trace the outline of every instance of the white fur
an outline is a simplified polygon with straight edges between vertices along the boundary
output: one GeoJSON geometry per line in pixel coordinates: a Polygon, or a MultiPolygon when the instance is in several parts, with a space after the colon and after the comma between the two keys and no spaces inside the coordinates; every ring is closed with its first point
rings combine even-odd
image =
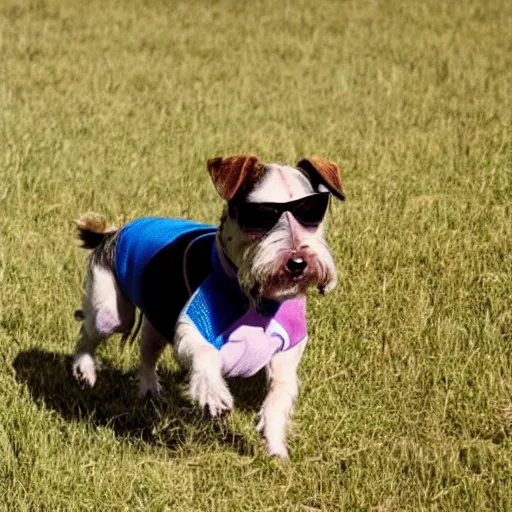
{"type": "Polygon", "coordinates": [[[257,430],[263,433],[267,443],[267,450],[270,455],[275,455],[282,458],[288,458],[288,451],[286,445],[286,434],[287,424],[298,392],[299,384],[297,374],[297,369],[306,345],[307,339],[305,339],[289,350],[277,353],[272,359],[268,368],[269,382],[269,391],[260,411],[257,430]]]}
{"type": "Polygon", "coordinates": [[[222,375],[222,364],[220,352],[203,338],[195,326],[184,316],[180,316],[177,324],[174,345],[174,350],[177,358],[182,365],[190,369],[190,384],[189,389],[192,399],[198,403],[201,408],[208,408],[210,415],[214,417],[232,409],[233,405],[233,398],[222,375]]]}
{"type": "Polygon", "coordinates": [[[72,369],[74,377],[78,380],[83,382],[90,387],[92,387],[96,384],[97,376],[96,368],[97,364],[94,358],[91,354],[87,353],[78,353],[75,357],[73,363],[72,369]]]}
{"type": "Polygon", "coordinates": [[[313,193],[314,191],[309,181],[302,172],[295,168],[288,166],[274,163],[268,165],[269,169],[263,178],[254,189],[249,194],[247,198],[247,202],[288,202],[313,193]]]}
{"type": "Polygon", "coordinates": [[[291,213],[285,212],[272,230],[264,236],[258,244],[249,245],[240,261],[239,268],[239,278],[242,288],[248,293],[256,284],[260,285],[264,296],[277,300],[283,300],[305,292],[308,286],[316,286],[327,292],[336,287],[337,277],[335,262],[323,236],[323,224],[314,229],[305,229],[296,220],[291,213]],[[289,258],[298,256],[308,261],[309,268],[305,272],[303,281],[288,279],[284,267],[289,258]],[[278,288],[270,292],[267,285],[273,284],[278,281],[278,288]]]}
{"type": "Polygon", "coordinates": [[[96,381],[96,364],[94,356],[97,347],[101,341],[116,332],[123,332],[123,330],[130,330],[134,320],[135,310],[134,306],[126,301],[119,288],[112,272],[100,266],[93,266],[88,272],[85,285],[86,291],[83,301],[84,322],[81,328],[80,340],[76,349],[72,368],[73,374],[77,380],[81,380],[90,387],[94,386],[96,381]]]}

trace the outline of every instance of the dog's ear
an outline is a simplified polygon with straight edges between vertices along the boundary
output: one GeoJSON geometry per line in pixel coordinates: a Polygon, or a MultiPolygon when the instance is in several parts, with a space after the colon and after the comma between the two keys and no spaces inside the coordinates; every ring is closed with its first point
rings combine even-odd
{"type": "Polygon", "coordinates": [[[320,159],[315,157],[316,158],[306,158],[299,161],[297,167],[305,171],[310,177],[314,181],[318,182],[326,187],[333,195],[339,199],[344,200],[345,196],[342,185],[341,178],[341,171],[335,163],[325,160],[320,159]]]}
{"type": "Polygon", "coordinates": [[[255,183],[261,176],[264,170],[263,164],[259,161],[257,157],[252,155],[235,155],[237,156],[221,157],[212,158],[207,161],[207,165],[211,178],[218,193],[224,200],[228,201],[234,198],[242,189],[249,184],[255,183]]]}

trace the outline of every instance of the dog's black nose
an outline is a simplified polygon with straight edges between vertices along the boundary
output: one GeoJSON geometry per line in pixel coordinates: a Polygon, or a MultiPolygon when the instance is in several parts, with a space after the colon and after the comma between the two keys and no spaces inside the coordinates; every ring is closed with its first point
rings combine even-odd
{"type": "Polygon", "coordinates": [[[287,269],[292,275],[297,276],[301,275],[307,266],[307,262],[302,258],[296,257],[298,258],[290,258],[287,262],[286,267],[287,269]]]}

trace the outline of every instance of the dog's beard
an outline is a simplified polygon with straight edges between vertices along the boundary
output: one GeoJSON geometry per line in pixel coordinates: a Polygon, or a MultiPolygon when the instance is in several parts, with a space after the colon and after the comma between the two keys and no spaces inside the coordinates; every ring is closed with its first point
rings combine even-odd
{"type": "Polygon", "coordinates": [[[308,288],[315,287],[322,293],[327,293],[335,287],[337,282],[337,276],[335,264],[330,251],[322,235],[321,229],[297,241],[287,225],[280,223],[261,239],[246,248],[238,272],[238,278],[241,288],[257,307],[260,299],[267,299],[280,301],[304,294],[308,288]],[[301,276],[294,276],[285,268],[289,258],[301,258],[307,262],[307,266],[301,276]]]}

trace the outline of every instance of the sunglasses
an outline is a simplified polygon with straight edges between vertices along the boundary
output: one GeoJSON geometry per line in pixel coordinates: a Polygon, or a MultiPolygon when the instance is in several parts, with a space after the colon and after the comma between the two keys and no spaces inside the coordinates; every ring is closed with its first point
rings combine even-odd
{"type": "Polygon", "coordinates": [[[242,229],[248,231],[268,231],[276,225],[284,212],[290,212],[300,224],[306,227],[317,227],[322,221],[325,215],[329,201],[330,192],[323,192],[310,195],[293,201],[282,203],[231,203],[229,206],[230,215],[235,218],[242,229]]]}

